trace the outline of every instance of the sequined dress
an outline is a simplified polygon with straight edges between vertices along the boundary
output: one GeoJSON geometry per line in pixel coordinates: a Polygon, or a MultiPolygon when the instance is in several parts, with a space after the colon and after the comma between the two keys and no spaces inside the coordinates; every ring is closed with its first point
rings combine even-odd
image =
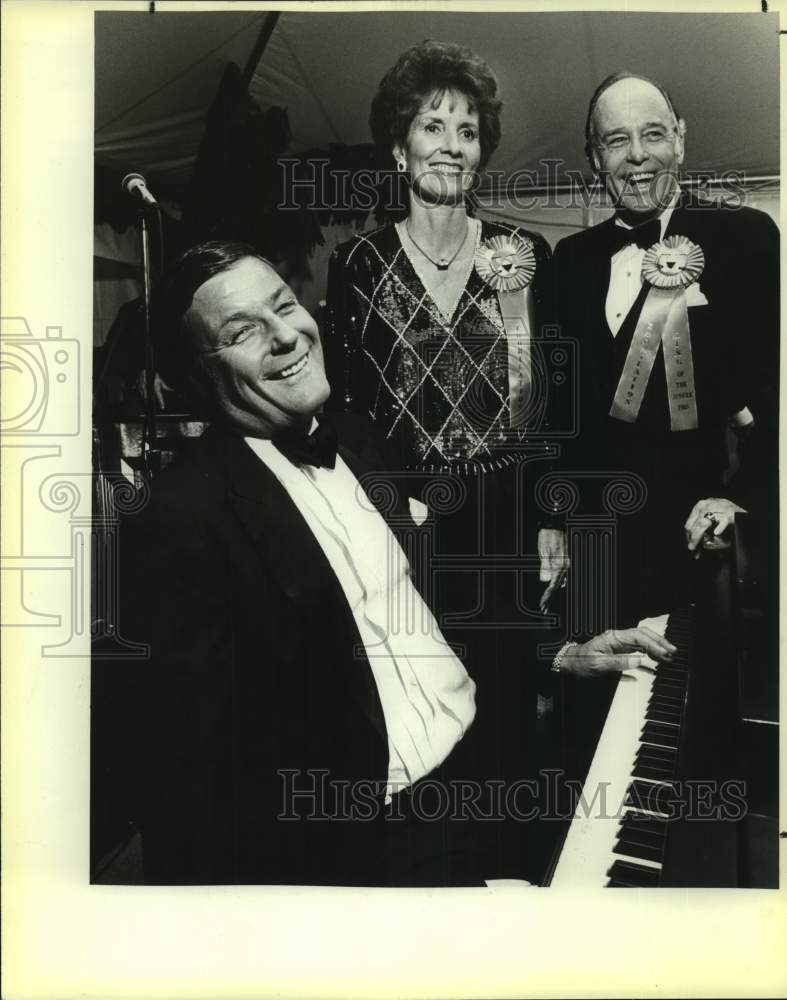
{"type": "MultiPolygon", "coordinates": [[[[521,441],[510,427],[507,341],[496,293],[483,280],[469,261],[466,283],[451,318],[442,315],[416,271],[393,225],[360,235],[338,247],[331,258],[328,283],[328,327],[325,345],[333,408],[368,413],[392,445],[404,468],[452,472],[461,474],[500,468],[517,455],[521,441]]],[[[483,242],[494,236],[515,236],[532,242],[537,261],[536,277],[530,289],[537,315],[541,301],[539,276],[550,253],[542,237],[517,227],[482,221],[478,238],[483,242]]]]}

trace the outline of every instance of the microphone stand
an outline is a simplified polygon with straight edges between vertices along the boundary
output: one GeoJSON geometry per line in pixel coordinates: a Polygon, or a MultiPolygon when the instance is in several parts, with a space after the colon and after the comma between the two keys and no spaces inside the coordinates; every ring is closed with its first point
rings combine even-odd
{"type": "MultiPolygon", "coordinates": [[[[148,481],[160,471],[161,461],[161,451],[155,447],[157,440],[157,426],[155,384],[155,369],[151,329],[151,265],[149,232],[147,218],[148,206],[143,206],[139,212],[143,275],[143,308],[146,404],[143,439],[143,466],[148,481]]],[[[158,211],[158,205],[150,207],[158,211]]]]}

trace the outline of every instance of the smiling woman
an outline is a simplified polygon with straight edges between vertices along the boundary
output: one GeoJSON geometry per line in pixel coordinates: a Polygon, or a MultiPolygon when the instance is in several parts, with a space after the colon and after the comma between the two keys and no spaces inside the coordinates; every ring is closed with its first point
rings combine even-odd
{"type": "Polygon", "coordinates": [[[540,299],[539,266],[548,259],[548,246],[539,235],[511,226],[480,221],[469,215],[467,197],[501,138],[497,83],[489,66],[473,51],[446,43],[426,40],[406,51],[384,77],[372,104],[370,124],[381,161],[405,176],[408,186],[408,212],[404,221],[358,236],[337,249],[331,260],[328,283],[329,326],[325,346],[334,407],[369,413],[388,437],[404,467],[433,471],[492,465],[504,455],[519,451],[522,439],[511,409],[511,354],[506,325],[494,283],[483,277],[476,266],[496,237],[507,245],[509,259],[526,257],[536,271],[522,268],[516,280],[527,319],[540,299]]]}

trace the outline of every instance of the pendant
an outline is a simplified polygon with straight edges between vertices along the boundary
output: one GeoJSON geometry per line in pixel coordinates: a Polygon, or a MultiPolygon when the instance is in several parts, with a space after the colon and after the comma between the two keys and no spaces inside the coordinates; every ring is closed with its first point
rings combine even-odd
{"type": "Polygon", "coordinates": [[[436,262],[436,266],[438,270],[443,271],[447,270],[450,262],[447,259],[443,258],[436,262]]]}

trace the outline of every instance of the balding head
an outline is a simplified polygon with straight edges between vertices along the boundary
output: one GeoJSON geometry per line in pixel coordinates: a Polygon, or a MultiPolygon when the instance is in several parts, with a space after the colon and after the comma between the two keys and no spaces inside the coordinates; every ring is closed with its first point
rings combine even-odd
{"type": "Polygon", "coordinates": [[[603,94],[611,87],[617,83],[626,79],[639,80],[650,84],[659,91],[670,108],[676,122],[680,121],[681,117],[675,103],[667,89],[657,82],[643,75],[627,71],[619,71],[608,76],[598,85],[591,98],[589,103],[585,126],[585,152],[589,159],[591,155],[594,117],[596,107],[603,94]]]}

